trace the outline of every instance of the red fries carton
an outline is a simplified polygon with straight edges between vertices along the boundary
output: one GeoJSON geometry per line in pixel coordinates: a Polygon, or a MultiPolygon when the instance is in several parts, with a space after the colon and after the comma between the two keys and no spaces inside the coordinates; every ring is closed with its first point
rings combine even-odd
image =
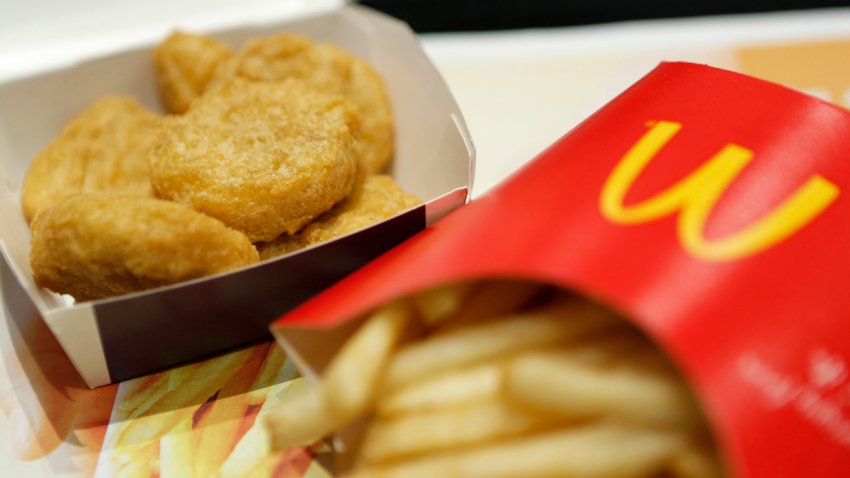
{"type": "Polygon", "coordinates": [[[75,304],[34,284],[28,258],[30,233],[20,207],[21,184],[30,160],[60,131],[69,118],[108,93],[130,95],[153,111],[160,110],[150,52],[163,38],[152,39],[150,44],[0,85],[0,218],[0,272],[2,276],[3,315],[12,320],[41,315],[89,387],[128,379],[245,344],[270,339],[268,325],[275,318],[467,201],[475,156],[463,118],[445,82],[423,52],[414,34],[404,23],[362,7],[348,6],[329,11],[309,11],[296,18],[281,19],[206,33],[238,48],[248,40],[282,32],[299,34],[320,42],[332,42],[369,62],[383,76],[392,105],[396,138],[391,174],[405,190],[422,198],[424,204],[359,232],[319,245],[228,273],[134,294],[75,304]]]}
{"type": "Polygon", "coordinates": [[[272,330],[307,373],[319,372],[361,313],[392,299],[439,284],[481,277],[517,277],[558,284],[609,304],[649,334],[674,359],[696,391],[710,421],[731,476],[757,478],[792,477],[845,477],[850,469],[850,330],[844,322],[850,310],[847,280],[850,276],[850,200],[850,113],[785,87],[709,67],[684,63],[664,63],[593,115],[492,192],[455,212],[276,322],[272,330]]]}

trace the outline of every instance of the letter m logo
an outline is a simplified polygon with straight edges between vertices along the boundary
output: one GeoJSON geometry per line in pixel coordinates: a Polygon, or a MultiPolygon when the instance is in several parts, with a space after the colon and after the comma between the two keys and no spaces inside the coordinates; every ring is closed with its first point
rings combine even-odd
{"type": "Polygon", "coordinates": [[[698,258],[710,261],[728,261],[754,255],[782,241],[799,230],[816,217],[838,197],[839,190],[833,183],[818,175],[812,176],[776,207],[740,230],[714,240],[707,240],[704,235],[705,224],[718,200],[733,181],[753,158],[753,152],[730,142],[689,175],[657,194],[636,204],[624,205],[623,201],[631,186],[651,160],[683,128],[680,123],[665,121],[652,123],[650,128],[624,156],[606,180],[600,198],[600,210],[609,221],[621,224],[636,224],[651,221],[669,215],[677,215],[677,237],[686,251],[698,258]]]}

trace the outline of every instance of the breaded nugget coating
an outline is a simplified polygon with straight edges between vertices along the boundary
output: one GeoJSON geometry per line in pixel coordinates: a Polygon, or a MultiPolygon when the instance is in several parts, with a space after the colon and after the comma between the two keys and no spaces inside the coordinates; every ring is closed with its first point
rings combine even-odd
{"type": "Polygon", "coordinates": [[[186,33],[177,31],[173,33],[153,50],[153,62],[156,80],[162,103],[166,111],[170,113],[180,114],[186,111],[190,103],[204,92],[217,72],[233,54],[229,46],[211,37],[186,33]]]}
{"type": "Polygon", "coordinates": [[[159,144],[150,157],[152,183],[158,196],[188,205],[199,211],[219,219],[230,227],[244,232],[252,242],[270,240],[284,233],[293,233],[348,195],[353,187],[358,163],[352,132],[358,129],[358,120],[346,100],[339,96],[320,92],[297,80],[278,82],[254,82],[242,79],[236,79],[207,93],[194,102],[186,115],[166,118],[159,144]]]}
{"type": "Polygon", "coordinates": [[[97,299],[138,291],[223,272],[257,262],[257,251],[243,234],[228,228],[220,222],[182,205],[158,199],[121,196],[83,194],[71,197],[38,214],[33,222],[30,261],[36,283],[57,292],[74,296],[77,301],[97,299]]]}
{"type": "Polygon", "coordinates": [[[370,65],[350,53],[331,44],[314,44],[311,40],[297,35],[282,33],[249,42],[229,60],[219,73],[213,84],[219,83],[237,77],[263,81],[273,81],[291,78],[301,79],[322,90],[342,95],[351,101],[361,118],[361,133],[357,143],[358,151],[367,172],[374,173],[384,170],[391,160],[394,140],[392,112],[383,79],[370,65]]]}
{"type": "Polygon", "coordinates": [[[61,133],[33,159],[24,179],[21,201],[24,214],[28,221],[32,221],[38,211],[49,207],[70,196],[81,193],[113,193],[151,198],[153,194],[148,172],[147,156],[157,137],[160,118],[146,110],[130,97],[108,96],[98,101],[70,120],[61,133]]]}
{"type": "Polygon", "coordinates": [[[274,241],[258,244],[261,261],[333,239],[369,226],[418,205],[422,202],[418,197],[407,193],[388,175],[371,175],[344,201],[294,235],[284,235],[274,241]]]}

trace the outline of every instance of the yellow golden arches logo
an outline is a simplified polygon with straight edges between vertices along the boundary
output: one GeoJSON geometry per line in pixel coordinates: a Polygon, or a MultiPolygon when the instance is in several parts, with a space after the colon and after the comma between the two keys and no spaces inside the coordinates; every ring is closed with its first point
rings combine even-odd
{"type": "Polygon", "coordinates": [[[707,241],[703,234],[706,222],[714,206],[731,183],[753,158],[753,151],[731,143],[726,145],[705,163],[679,182],[650,198],[636,204],[625,206],[623,201],[632,184],[652,159],[682,129],[682,124],[667,121],[649,123],[650,129],[624,156],[606,180],[600,199],[600,207],[604,216],[613,223],[634,224],[646,222],[677,213],[677,235],[684,249],[697,258],[713,261],[728,261],[754,255],[780,242],[796,232],[818,215],[838,197],[839,189],[833,183],[818,175],[813,175],[789,197],[771,211],[741,230],[718,239],[707,241]]]}

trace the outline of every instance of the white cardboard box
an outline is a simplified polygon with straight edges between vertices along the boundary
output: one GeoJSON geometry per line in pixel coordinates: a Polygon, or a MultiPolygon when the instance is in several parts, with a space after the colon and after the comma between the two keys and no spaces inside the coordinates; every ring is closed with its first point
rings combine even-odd
{"type": "Polygon", "coordinates": [[[138,376],[244,344],[270,338],[267,325],[283,313],[467,201],[474,167],[474,150],[463,119],[446,84],[421,49],[416,38],[405,24],[362,7],[348,6],[333,11],[307,15],[285,22],[243,26],[209,33],[237,47],[247,39],[284,31],[305,35],[317,41],[332,41],[370,62],[385,77],[395,116],[396,148],[392,174],[402,187],[424,199],[427,203],[370,228],[321,245],[226,274],[121,297],[78,304],[34,285],[28,259],[30,234],[20,209],[21,183],[31,158],[56,135],[70,117],[106,94],[129,94],[152,110],[160,110],[150,59],[151,44],[0,85],[0,218],[0,242],[3,303],[8,321],[29,314],[39,314],[46,322],[88,385],[93,387],[138,376]]]}

